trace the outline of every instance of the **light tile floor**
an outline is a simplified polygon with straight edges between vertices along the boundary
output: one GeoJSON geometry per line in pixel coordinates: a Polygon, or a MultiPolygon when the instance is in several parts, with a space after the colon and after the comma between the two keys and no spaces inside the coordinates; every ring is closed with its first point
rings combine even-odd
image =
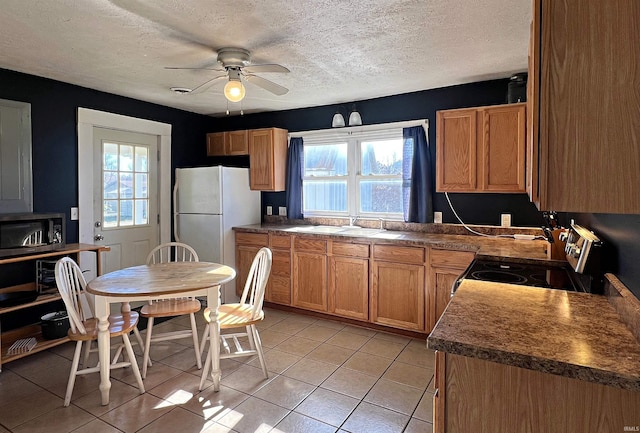
{"type": "MultiPolygon", "coordinates": [[[[159,343],[152,346],[152,364],[145,380],[146,393],[140,396],[130,369],[113,370],[109,406],[100,406],[99,374],[91,374],[77,378],[70,407],[62,406],[74,345],[70,343],[4,365],[0,378],[0,432],[33,433],[89,432],[94,433],[128,432],[185,433],[271,432],[275,433],[340,432],[365,433],[431,433],[434,356],[422,341],[301,315],[269,309],[259,327],[270,377],[264,378],[257,358],[226,359],[221,362],[223,374],[220,392],[214,392],[210,381],[204,391],[198,391],[200,375],[189,339],[159,343]]],[[[156,326],[165,330],[189,328],[188,318],[176,318],[156,326]]]]}

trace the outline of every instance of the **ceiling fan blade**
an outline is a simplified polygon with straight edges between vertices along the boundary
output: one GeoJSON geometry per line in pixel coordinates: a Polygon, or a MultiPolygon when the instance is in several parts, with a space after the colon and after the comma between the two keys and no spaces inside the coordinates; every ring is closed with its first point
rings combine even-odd
{"type": "Polygon", "coordinates": [[[280,96],[286,94],[289,90],[286,88],[275,83],[271,81],[255,75],[248,74],[244,76],[245,80],[262,88],[276,95],[280,96]]]}
{"type": "Polygon", "coordinates": [[[164,67],[164,69],[171,70],[208,70],[212,71],[225,72],[225,70],[220,68],[216,68],[196,67],[164,67]]]}
{"type": "Polygon", "coordinates": [[[213,78],[200,85],[192,90],[190,93],[200,93],[207,89],[213,85],[216,84],[216,81],[223,78],[227,78],[227,76],[226,75],[222,75],[213,78]]]}
{"type": "Polygon", "coordinates": [[[252,65],[241,68],[248,73],[267,73],[271,72],[278,73],[288,73],[291,71],[285,67],[278,64],[263,64],[259,65],[252,65]]]}

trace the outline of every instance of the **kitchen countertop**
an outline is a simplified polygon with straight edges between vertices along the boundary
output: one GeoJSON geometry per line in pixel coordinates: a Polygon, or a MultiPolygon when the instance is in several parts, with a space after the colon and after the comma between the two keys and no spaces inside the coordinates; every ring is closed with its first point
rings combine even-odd
{"type": "Polygon", "coordinates": [[[519,240],[503,237],[487,237],[472,235],[459,235],[431,233],[388,230],[378,231],[367,229],[367,234],[356,234],[357,229],[351,230],[347,234],[298,231],[305,226],[273,224],[257,224],[232,228],[236,231],[254,233],[280,232],[294,235],[310,235],[339,240],[345,239],[370,241],[378,244],[387,243],[396,245],[425,246],[442,249],[475,252],[477,257],[488,258],[499,260],[505,258],[513,259],[542,260],[547,260],[547,248],[549,244],[544,240],[519,240]]]}
{"type": "Polygon", "coordinates": [[[640,343],[621,319],[620,315],[606,296],[482,281],[464,280],[428,338],[428,347],[435,350],[471,357],[636,391],[640,391],[640,343]]]}

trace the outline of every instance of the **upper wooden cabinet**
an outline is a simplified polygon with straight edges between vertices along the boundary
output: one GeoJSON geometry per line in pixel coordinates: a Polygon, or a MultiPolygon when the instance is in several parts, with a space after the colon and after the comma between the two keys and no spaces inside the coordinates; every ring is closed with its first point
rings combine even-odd
{"type": "Polygon", "coordinates": [[[213,133],[207,134],[207,156],[224,156],[247,155],[249,154],[248,140],[248,130],[241,130],[239,131],[233,131],[213,133]]]}
{"type": "Polygon", "coordinates": [[[503,105],[438,111],[436,130],[437,137],[436,150],[436,186],[438,192],[525,192],[525,104],[507,104],[503,105]]]}
{"type": "Polygon", "coordinates": [[[537,202],[540,209],[575,212],[604,213],[640,213],[640,196],[636,187],[640,182],[640,94],[637,90],[640,79],[640,65],[638,27],[640,20],[640,3],[636,0],[613,0],[604,2],[592,0],[534,0],[529,76],[530,142],[529,155],[540,165],[529,173],[529,188],[532,200],[537,202]]]}
{"type": "Polygon", "coordinates": [[[287,130],[276,128],[264,128],[266,129],[248,130],[249,143],[250,165],[250,188],[253,190],[270,191],[285,191],[285,186],[287,143],[287,130]]]}

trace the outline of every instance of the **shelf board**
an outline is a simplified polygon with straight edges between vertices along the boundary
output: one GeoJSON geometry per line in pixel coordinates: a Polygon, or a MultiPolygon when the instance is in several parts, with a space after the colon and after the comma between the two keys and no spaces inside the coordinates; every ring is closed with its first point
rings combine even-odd
{"type": "Polygon", "coordinates": [[[9,307],[0,308],[0,315],[14,311],[23,309],[56,301],[62,299],[59,293],[57,292],[55,293],[39,295],[35,301],[9,307]]]}
{"type": "Polygon", "coordinates": [[[25,357],[30,355],[65,343],[70,341],[68,337],[52,340],[47,340],[42,337],[41,328],[39,324],[35,324],[7,332],[1,335],[2,347],[1,361],[0,365],[12,361],[25,357]],[[15,341],[24,338],[29,338],[35,336],[37,343],[36,345],[32,350],[27,352],[9,355],[8,350],[15,341]]]}

